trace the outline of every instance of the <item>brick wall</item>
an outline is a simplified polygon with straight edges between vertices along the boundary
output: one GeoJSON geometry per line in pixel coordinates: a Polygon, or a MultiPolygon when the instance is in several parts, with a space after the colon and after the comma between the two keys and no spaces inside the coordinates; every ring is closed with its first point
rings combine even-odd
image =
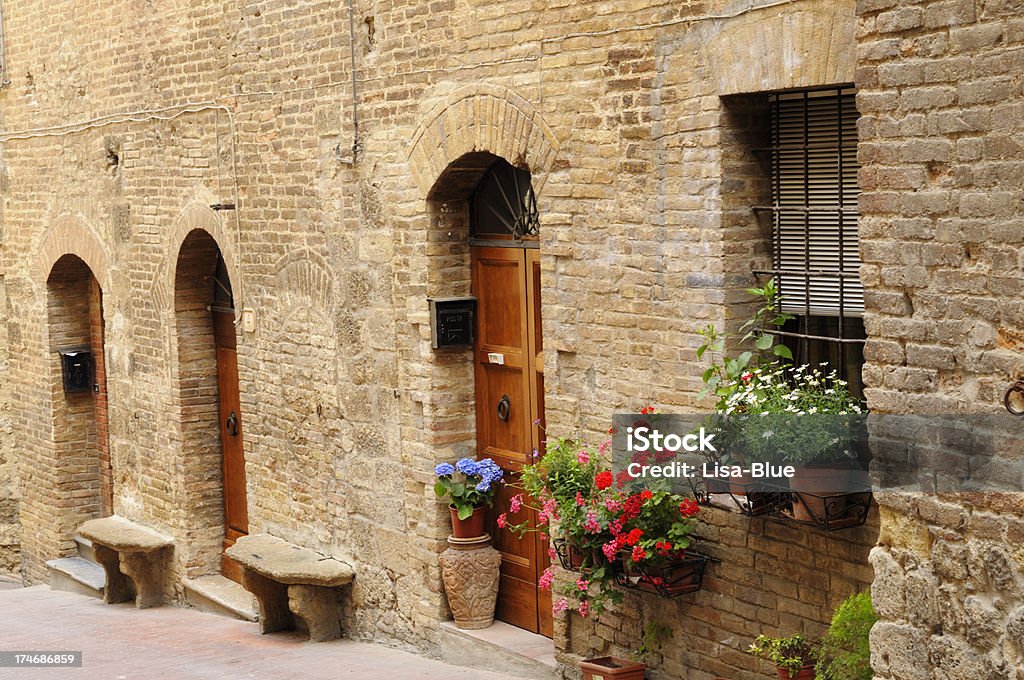
{"type": "MultiPolygon", "coordinates": [[[[900,2],[874,0],[858,3],[858,105],[860,112],[862,278],[866,288],[866,395],[873,411],[949,413],[998,412],[1003,390],[1024,374],[1024,300],[1022,296],[1024,253],[1021,135],[1024,124],[1021,84],[1024,25],[1020,2],[900,2]]],[[[883,620],[872,633],[875,677],[888,679],[986,677],[1015,677],[1022,663],[1022,558],[1020,547],[1023,508],[1018,494],[951,496],[890,495],[882,498],[882,532],[871,560],[875,570],[874,597],[883,620]]]]}
{"type": "MultiPolygon", "coordinates": [[[[20,549],[19,494],[17,463],[13,455],[13,444],[11,415],[8,390],[0,390],[0,573],[15,574],[21,570],[20,549]]],[[[6,383],[9,375],[8,352],[8,339],[6,323],[0,323],[0,383],[6,383]]],[[[0,283],[0,309],[6,308],[6,286],[0,283]]]]}
{"type": "MultiPolygon", "coordinates": [[[[818,0],[708,3],[643,0],[613,7],[504,2],[356,3],[360,157],[347,158],[353,135],[347,9],[339,3],[256,0],[238,4],[178,0],[152,4],[23,1],[4,7],[11,86],[0,92],[0,107],[7,132],[93,120],[91,129],[68,128],[4,142],[4,161],[14,189],[4,210],[4,265],[8,296],[14,438],[24,473],[25,569],[33,582],[45,577],[42,562],[61,551],[71,529],[51,521],[61,493],[49,471],[60,471],[53,431],[58,404],[47,383],[45,280],[63,252],[74,252],[88,264],[102,290],[113,511],[176,536],[174,577],[212,570],[219,497],[212,432],[194,419],[210,420],[208,357],[191,354],[201,337],[198,278],[180,279],[179,257],[198,228],[228,262],[237,306],[253,310],[257,329],[237,336],[252,531],[268,531],[354,562],[357,571],[345,624],[352,636],[388,638],[431,650],[446,609],[436,560],[448,531],[446,511],[432,496],[432,464],[472,452],[475,443],[470,353],[431,351],[426,297],[461,294],[468,290],[465,196],[444,180],[446,169],[466,152],[486,150],[532,170],[542,217],[542,296],[549,431],[597,436],[607,430],[612,413],[654,403],[663,411],[698,408],[697,330],[709,322],[731,323],[745,314],[736,292],[764,260],[763,233],[746,203],[762,190],[748,141],[758,120],[754,100],[723,103],[722,96],[851,81],[853,74],[853,3],[818,0]],[[210,204],[235,202],[239,210],[213,212],[210,204]]],[[[738,651],[762,627],[819,629],[836,600],[867,580],[864,557],[875,525],[833,540],[711,511],[706,534],[722,558],[704,594],[675,604],[639,599],[636,610],[681,621],[674,646],[655,662],[663,676],[703,677],[720,669],[742,679],[769,673],[738,651]],[[823,582],[780,564],[790,556],[819,568],[849,568],[823,582]]],[[[627,651],[636,638],[571,622],[557,642],[566,652],[627,651]]],[[[640,620],[626,613],[622,630],[636,632],[640,620]]]]}

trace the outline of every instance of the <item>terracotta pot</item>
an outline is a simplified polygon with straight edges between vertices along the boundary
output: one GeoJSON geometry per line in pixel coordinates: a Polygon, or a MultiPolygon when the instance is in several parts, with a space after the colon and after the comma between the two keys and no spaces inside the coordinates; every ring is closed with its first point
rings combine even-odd
{"type": "Polygon", "coordinates": [[[457,627],[464,629],[480,629],[489,627],[493,621],[500,577],[501,554],[490,545],[490,536],[486,535],[465,539],[453,537],[448,539],[449,547],[439,558],[446,595],[457,627]]]}
{"type": "Polygon", "coordinates": [[[583,675],[583,680],[602,680],[610,678],[617,680],[643,680],[646,664],[635,662],[612,656],[606,656],[580,661],[579,667],[583,675]]]}
{"type": "Polygon", "coordinates": [[[777,669],[779,680],[814,680],[815,676],[815,668],[812,664],[807,666],[804,666],[797,670],[796,673],[791,675],[789,671],[781,667],[777,667],[777,669]]]}
{"type": "Polygon", "coordinates": [[[844,517],[847,505],[847,498],[842,494],[850,490],[851,470],[831,466],[794,468],[794,476],[790,479],[790,487],[797,495],[792,504],[792,515],[795,520],[824,524],[827,517],[832,520],[844,517]]]}
{"type": "Polygon", "coordinates": [[[449,505],[452,522],[452,530],[454,538],[476,538],[485,535],[484,524],[485,526],[486,509],[483,507],[477,507],[470,516],[464,520],[458,519],[458,512],[454,505],[449,505]]]}

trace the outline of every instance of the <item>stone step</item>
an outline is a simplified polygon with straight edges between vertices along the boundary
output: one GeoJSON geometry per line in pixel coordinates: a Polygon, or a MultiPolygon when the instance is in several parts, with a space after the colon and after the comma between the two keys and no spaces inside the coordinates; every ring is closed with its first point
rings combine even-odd
{"type": "Polygon", "coordinates": [[[253,622],[258,620],[255,598],[239,584],[219,574],[215,574],[184,580],[186,600],[192,606],[200,610],[253,622]]]}
{"type": "Polygon", "coordinates": [[[101,566],[81,557],[74,556],[47,561],[46,564],[49,569],[50,581],[50,589],[71,592],[102,598],[105,586],[105,575],[101,566]]]}
{"type": "Polygon", "coordinates": [[[528,680],[557,680],[561,677],[557,671],[552,640],[500,621],[495,621],[491,627],[478,630],[461,630],[451,621],[441,623],[441,658],[450,664],[492,671],[499,668],[505,673],[528,680]]]}
{"type": "Polygon", "coordinates": [[[95,557],[92,541],[86,538],[76,534],[74,538],[77,548],[78,556],[93,563],[98,563],[95,557]]]}

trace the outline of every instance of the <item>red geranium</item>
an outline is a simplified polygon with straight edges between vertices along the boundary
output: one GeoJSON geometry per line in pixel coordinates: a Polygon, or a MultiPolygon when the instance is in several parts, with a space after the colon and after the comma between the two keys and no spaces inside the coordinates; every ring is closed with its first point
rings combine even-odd
{"type": "Polygon", "coordinates": [[[640,496],[641,500],[645,502],[653,497],[653,493],[649,490],[645,489],[641,491],[640,496]]]}
{"type": "Polygon", "coordinates": [[[680,503],[679,508],[680,513],[685,517],[693,517],[699,510],[699,504],[693,499],[687,498],[680,503]]]}
{"type": "Polygon", "coordinates": [[[637,545],[633,547],[631,555],[633,561],[638,562],[646,558],[646,552],[641,546],[637,545]]]}
{"type": "Polygon", "coordinates": [[[609,488],[613,482],[613,476],[611,472],[606,470],[597,474],[595,478],[595,484],[598,490],[603,490],[609,488]]]}

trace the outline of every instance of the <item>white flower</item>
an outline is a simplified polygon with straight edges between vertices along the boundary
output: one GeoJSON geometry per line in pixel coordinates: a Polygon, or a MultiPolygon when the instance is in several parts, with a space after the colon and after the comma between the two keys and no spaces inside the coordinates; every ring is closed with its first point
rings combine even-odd
{"type": "Polygon", "coordinates": [[[762,434],[763,438],[767,439],[773,436],[774,432],[770,430],[766,431],[762,434]]]}

